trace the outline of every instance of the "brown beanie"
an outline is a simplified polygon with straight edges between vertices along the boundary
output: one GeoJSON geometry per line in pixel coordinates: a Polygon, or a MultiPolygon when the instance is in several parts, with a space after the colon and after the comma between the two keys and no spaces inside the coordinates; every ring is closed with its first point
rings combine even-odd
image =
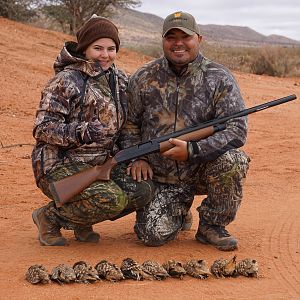
{"type": "Polygon", "coordinates": [[[116,46],[116,51],[118,52],[120,44],[117,27],[109,20],[103,17],[101,17],[94,15],[77,31],[76,35],[78,43],[77,48],[76,47],[77,52],[82,52],[92,43],[97,40],[101,38],[111,38],[115,42],[116,46]]]}

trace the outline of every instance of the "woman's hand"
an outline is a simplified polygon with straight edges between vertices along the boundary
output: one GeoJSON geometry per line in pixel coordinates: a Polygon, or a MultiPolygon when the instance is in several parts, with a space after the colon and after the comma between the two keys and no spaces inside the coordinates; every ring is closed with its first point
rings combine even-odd
{"type": "Polygon", "coordinates": [[[153,172],[149,164],[144,160],[136,160],[127,167],[127,175],[129,175],[131,174],[133,179],[139,182],[140,182],[143,180],[145,180],[152,179],[153,175],[153,172]]]}

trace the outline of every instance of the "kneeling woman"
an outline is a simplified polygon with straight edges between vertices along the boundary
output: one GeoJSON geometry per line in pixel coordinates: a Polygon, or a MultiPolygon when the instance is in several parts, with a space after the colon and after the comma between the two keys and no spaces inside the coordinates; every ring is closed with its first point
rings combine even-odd
{"type": "Polygon", "coordinates": [[[51,201],[46,205],[33,211],[32,217],[39,231],[39,240],[41,245],[52,246],[64,246],[67,242],[61,233],[60,229],[74,230],[75,238],[82,242],[98,242],[99,234],[93,231],[92,225],[107,220],[113,220],[141,208],[149,202],[153,195],[153,187],[151,181],[136,182],[127,176],[125,166],[118,166],[111,172],[111,180],[95,182],[78,195],[61,207],[57,207],[49,188],[50,183],[76,173],[92,166],[103,164],[107,159],[118,151],[119,133],[126,119],[127,111],[127,77],[114,63],[120,44],[117,27],[108,19],[93,15],[77,32],[77,42],[66,42],[54,64],[55,75],[45,86],[37,113],[33,133],[36,143],[32,155],[32,164],[37,185],[51,201]]]}

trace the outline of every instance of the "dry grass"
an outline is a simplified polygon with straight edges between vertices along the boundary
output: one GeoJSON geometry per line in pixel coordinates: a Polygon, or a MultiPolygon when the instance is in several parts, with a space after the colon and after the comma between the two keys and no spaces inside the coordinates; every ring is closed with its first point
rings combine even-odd
{"type": "MultiPolygon", "coordinates": [[[[205,42],[202,45],[201,50],[202,54],[208,58],[226,66],[227,67],[232,70],[239,71],[261,75],[262,74],[279,77],[300,77],[300,47],[267,46],[261,47],[224,47],[224,45],[213,44],[205,42]]],[[[159,57],[162,53],[162,49],[160,43],[148,45],[134,43],[125,46],[128,48],[153,57],[159,57]]]]}
{"type": "Polygon", "coordinates": [[[210,45],[206,43],[201,50],[205,56],[222,64],[233,70],[234,70],[252,73],[260,75],[264,74],[272,76],[281,77],[300,76],[300,47],[282,47],[278,46],[252,47],[227,47],[215,45],[210,45]]]}
{"type": "MultiPolygon", "coordinates": [[[[208,58],[224,65],[232,70],[239,71],[261,75],[264,74],[279,77],[283,77],[300,76],[300,47],[294,46],[250,46],[246,44],[242,46],[224,46],[224,43],[209,42],[205,41],[201,45],[201,52],[208,58]]],[[[136,15],[136,11],[126,10],[124,12],[127,18],[122,18],[123,23],[120,23],[120,19],[116,18],[115,22],[118,26],[120,30],[121,47],[138,52],[151,57],[158,57],[163,54],[161,44],[161,36],[160,31],[156,29],[156,26],[161,26],[160,22],[162,22],[158,17],[150,15],[142,22],[139,18],[140,14],[136,15]],[[129,23],[124,23],[126,19],[129,23]]],[[[50,28],[56,30],[61,30],[56,25],[44,19],[33,25],[39,27],[50,28]],[[43,25],[41,21],[44,21],[43,25]]]]}

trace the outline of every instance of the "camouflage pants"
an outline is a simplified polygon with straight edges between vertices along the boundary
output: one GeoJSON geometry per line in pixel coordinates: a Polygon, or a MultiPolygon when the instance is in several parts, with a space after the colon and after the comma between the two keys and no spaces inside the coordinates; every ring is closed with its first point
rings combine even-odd
{"type": "MultiPolygon", "coordinates": [[[[95,182],[78,195],[72,199],[72,202],[66,203],[61,207],[57,208],[53,200],[47,205],[46,214],[49,219],[65,229],[73,230],[77,228],[87,227],[105,220],[114,220],[127,214],[137,210],[145,205],[152,199],[154,192],[154,188],[151,181],[143,181],[139,183],[135,181],[129,176],[126,175],[126,169],[124,165],[114,167],[111,173],[111,180],[107,181],[99,181],[95,182]]],[[[53,182],[73,174],[90,166],[83,163],[72,163],[58,167],[50,172],[46,177],[41,179],[39,186],[45,195],[52,199],[54,199],[49,189],[49,183],[53,182]]]]}
{"type": "Polygon", "coordinates": [[[227,152],[214,161],[209,162],[205,164],[201,164],[195,176],[187,181],[182,181],[177,184],[168,184],[155,182],[155,194],[154,199],[143,208],[137,212],[137,220],[134,228],[137,235],[147,246],[159,246],[175,238],[181,229],[184,217],[187,213],[192,204],[195,195],[207,195],[198,208],[200,220],[209,224],[220,225],[226,226],[234,220],[242,199],[242,187],[249,165],[250,160],[246,154],[240,150],[233,149],[227,152]]]}

